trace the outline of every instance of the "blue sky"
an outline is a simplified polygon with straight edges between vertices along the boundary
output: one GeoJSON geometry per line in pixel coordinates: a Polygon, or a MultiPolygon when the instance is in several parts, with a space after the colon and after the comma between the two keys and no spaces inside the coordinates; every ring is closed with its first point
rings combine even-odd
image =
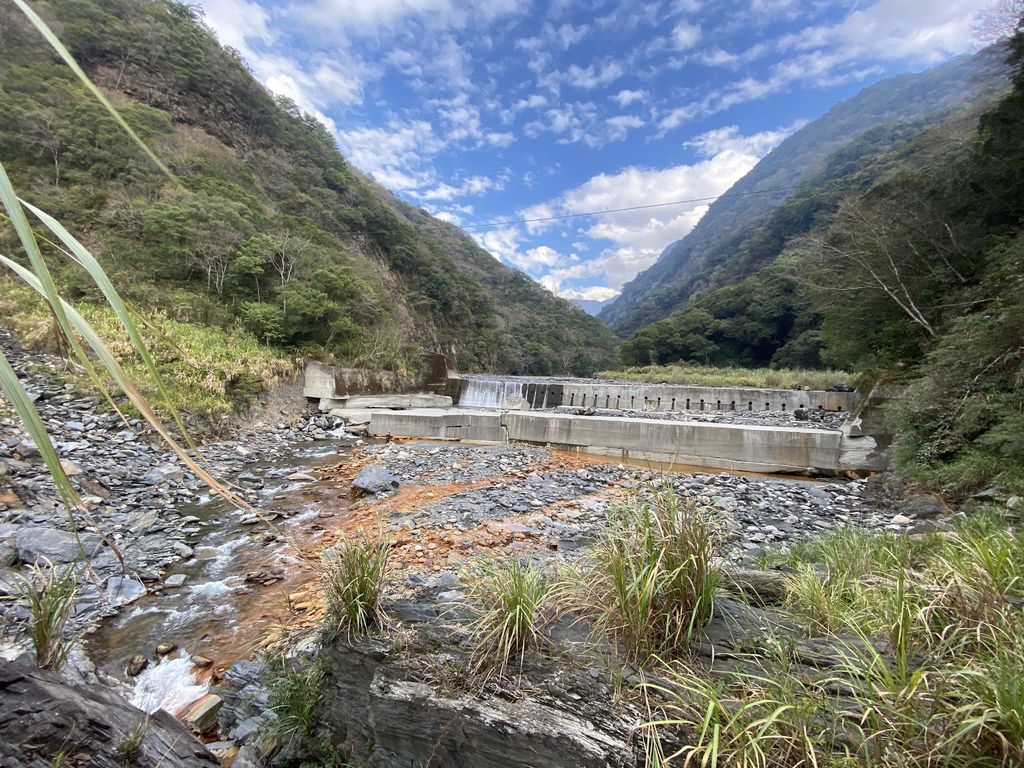
{"type": "Polygon", "coordinates": [[[720,195],[784,137],[871,82],[892,74],[925,68],[977,47],[973,27],[984,0],[875,0],[824,2],[813,0],[751,0],[742,4],[709,0],[555,0],[546,3],[523,0],[199,0],[220,41],[239,50],[260,82],[322,119],[350,161],[408,201],[463,227],[497,258],[523,270],[565,298],[606,300],[697,223],[707,203],[524,224],[472,226],[720,195]]]}

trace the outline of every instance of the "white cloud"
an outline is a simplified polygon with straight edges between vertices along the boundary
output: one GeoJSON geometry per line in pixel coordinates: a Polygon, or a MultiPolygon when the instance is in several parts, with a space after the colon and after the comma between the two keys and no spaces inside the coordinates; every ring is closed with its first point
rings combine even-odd
{"type": "Polygon", "coordinates": [[[346,29],[367,32],[385,31],[411,20],[431,29],[462,28],[470,22],[487,22],[524,10],[518,0],[373,0],[309,0],[292,5],[289,10],[295,18],[318,28],[346,29]]]}
{"type": "Polygon", "coordinates": [[[469,195],[477,196],[492,191],[503,189],[507,180],[505,177],[493,178],[481,175],[475,175],[463,179],[456,187],[443,182],[435,187],[423,192],[416,193],[417,197],[424,200],[435,200],[450,201],[458,197],[469,195]]]}
{"type": "Polygon", "coordinates": [[[606,301],[618,295],[621,291],[605,286],[590,286],[580,289],[562,288],[557,285],[545,284],[545,286],[562,297],[571,300],[606,301]]]}
{"type": "Polygon", "coordinates": [[[616,93],[612,98],[620,108],[625,108],[636,102],[645,102],[649,96],[648,92],[644,90],[636,90],[624,89],[616,93]]]}
{"type": "MultiPolygon", "coordinates": [[[[627,167],[615,173],[598,174],[552,201],[529,210],[542,216],[631,208],[636,209],[596,215],[581,230],[593,241],[610,242],[596,258],[544,268],[536,264],[535,269],[545,285],[561,295],[580,288],[573,281],[596,280],[607,289],[618,290],[641,270],[652,264],[667,245],[681,238],[693,229],[707,210],[712,199],[720,195],[754,166],[760,158],[798,126],[795,125],[751,135],[743,135],[734,125],[701,134],[687,142],[699,151],[703,159],[691,164],[682,164],[663,168],[627,167]],[[649,205],[690,199],[695,202],[653,208],[649,205]]],[[[528,231],[535,235],[556,226],[557,222],[535,222],[528,231]]]]}
{"type": "Polygon", "coordinates": [[[642,118],[636,115],[619,115],[606,119],[605,122],[609,129],[607,137],[609,141],[615,141],[624,140],[627,136],[629,130],[642,128],[646,125],[646,121],[642,118]]]}
{"type": "Polygon", "coordinates": [[[433,182],[435,174],[429,167],[429,161],[444,147],[444,142],[435,135],[431,124],[423,119],[406,123],[392,122],[385,128],[364,126],[337,132],[337,137],[342,149],[356,166],[370,173],[385,186],[397,191],[415,190],[433,182]]]}
{"type": "Polygon", "coordinates": [[[680,22],[674,28],[672,34],[672,44],[678,50],[685,50],[693,48],[700,40],[702,36],[702,31],[700,26],[687,23],[688,22],[680,22]]]}

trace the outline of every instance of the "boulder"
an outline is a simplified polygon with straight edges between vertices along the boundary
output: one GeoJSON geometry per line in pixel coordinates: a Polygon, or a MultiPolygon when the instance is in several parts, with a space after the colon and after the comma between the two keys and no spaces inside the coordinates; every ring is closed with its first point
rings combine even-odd
{"type": "Polygon", "coordinates": [[[215,694],[207,693],[187,708],[181,715],[181,720],[195,732],[201,735],[212,732],[217,727],[217,716],[223,704],[222,699],[215,694]]]}
{"type": "Polygon", "coordinates": [[[181,587],[186,582],[187,578],[185,574],[175,574],[167,577],[164,581],[164,586],[168,588],[174,588],[181,587]]]}
{"type": "Polygon", "coordinates": [[[358,493],[374,495],[390,492],[399,487],[400,483],[399,479],[382,466],[375,465],[366,467],[359,472],[352,484],[353,489],[358,493]]]}
{"type": "Polygon", "coordinates": [[[10,543],[4,542],[0,542],[0,568],[10,567],[16,564],[19,558],[17,550],[10,543]]]}
{"type": "Polygon", "coordinates": [[[141,745],[132,765],[138,768],[174,767],[179,768],[217,768],[219,760],[190,734],[186,727],[162,710],[149,715],[134,707],[114,691],[100,685],[80,685],[69,683],[55,672],[36,669],[27,663],[0,661],[0,765],[47,768],[63,759],[66,765],[87,765],[91,768],[123,768],[125,763],[118,751],[125,737],[144,723],[141,745]]]}
{"type": "Polygon", "coordinates": [[[148,485],[155,485],[163,483],[180,483],[184,478],[184,471],[181,467],[171,464],[153,468],[143,476],[142,482],[148,485]]]}
{"type": "Polygon", "coordinates": [[[112,603],[123,605],[131,603],[137,600],[147,593],[145,585],[140,581],[128,577],[112,576],[106,581],[106,596],[112,603]]]}
{"type": "Polygon", "coordinates": [[[914,519],[928,519],[940,516],[949,512],[949,508],[940,495],[923,493],[913,495],[902,503],[897,511],[902,516],[914,519]]]}
{"type": "Polygon", "coordinates": [[[27,563],[33,563],[37,560],[44,558],[56,564],[70,563],[81,559],[84,550],[86,554],[91,554],[100,541],[96,534],[80,534],[81,547],[72,533],[55,528],[30,526],[19,528],[15,535],[14,546],[21,561],[27,563]]]}

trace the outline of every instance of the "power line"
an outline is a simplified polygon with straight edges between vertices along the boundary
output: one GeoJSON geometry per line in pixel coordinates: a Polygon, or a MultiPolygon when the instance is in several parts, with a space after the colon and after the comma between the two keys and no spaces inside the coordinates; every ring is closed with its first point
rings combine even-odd
{"type": "Polygon", "coordinates": [[[656,208],[685,204],[716,201],[720,199],[741,197],[787,191],[798,189],[799,185],[784,187],[761,190],[674,201],[584,212],[555,215],[546,217],[526,218],[515,220],[499,221],[474,224],[467,224],[455,225],[462,229],[484,229],[519,224],[543,222],[598,215],[656,208]]]}

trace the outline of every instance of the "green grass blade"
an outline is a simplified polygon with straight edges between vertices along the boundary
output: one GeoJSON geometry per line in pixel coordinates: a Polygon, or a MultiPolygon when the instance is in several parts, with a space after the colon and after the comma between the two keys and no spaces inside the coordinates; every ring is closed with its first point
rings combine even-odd
{"type": "Polygon", "coordinates": [[[70,256],[84,268],[99,288],[122,325],[150,373],[180,433],[192,449],[198,451],[180,416],[174,407],[162,379],[130,313],[105,271],[93,255],[53,217],[22,199],[22,204],[29,210],[70,249],[70,256]]]}
{"type": "Polygon", "coordinates": [[[15,4],[26,16],[42,35],[47,42],[73,71],[77,77],[110,114],[119,125],[166,176],[177,183],[177,179],[174,175],[136,133],[128,124],[106,97],[84,72],[70,53],[40,16],[23,0],[12,0],[15,4]]]}

